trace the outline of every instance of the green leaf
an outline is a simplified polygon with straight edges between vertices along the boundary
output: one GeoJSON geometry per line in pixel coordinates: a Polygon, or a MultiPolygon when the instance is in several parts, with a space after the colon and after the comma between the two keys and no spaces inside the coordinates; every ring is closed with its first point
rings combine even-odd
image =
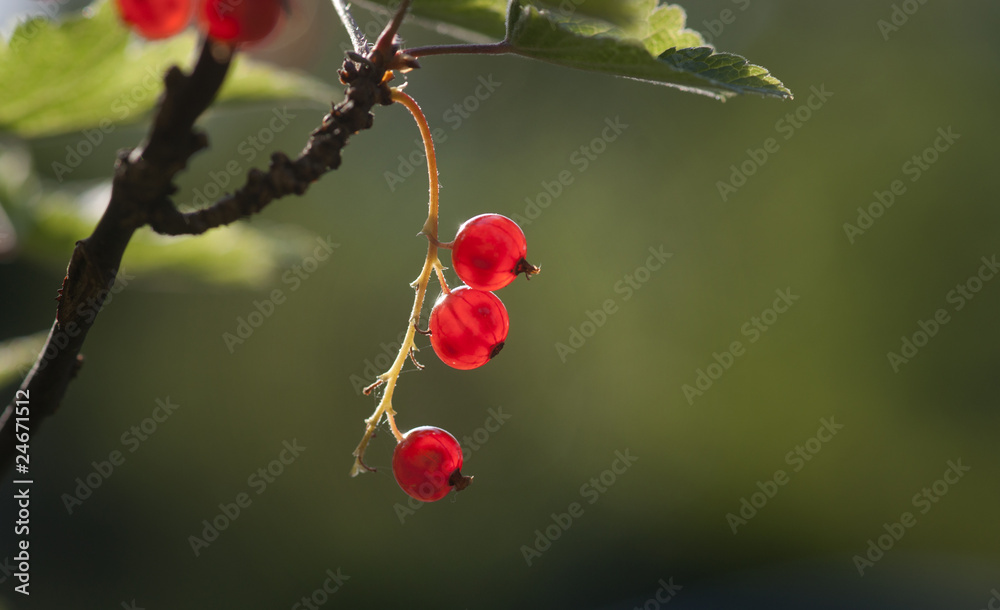
{"type": "Polygon", "coordinates": [[[721,100],[734,95],[749,93],[786,98],[791,98],[791,92],[763,68],[749,63],[738,55],[719,53],[706,46],[696,32],[684,28],[685,14],[677,5],[653,6],[644,26],[636,30],[640,37],[629,37],[623,30],[612,28],[601,31],[591,22],[567,19],[529,5],[522,6],[515,0],[508,17],[507,39],[517,54],[569,67],[600,72],[676,87],[686,91],[708,95],[721,100]],[[692,45],[682,49],[677,45],[692,45]]]}
{"type": "Polygon", "coordinates": [[[620,27],[629,28],[641,25],[648,11],[647,5],[651,1],[655,4],[654,0],[538,0],[534,3],[540,8],[545,8],[563,17],[588,17],[606,21],[620,27]]]}
{"type": "MultiPolygon", "coordinates": [[[[414,0],[411,6],[411,13],[421,24],[469,42],[486,42],[503,38],[505,34],[508,0],[414,0]],[[439,24],[447,24],[453,28],[442,28],[439,24]]],[[[564,16],[576,15],[595,18],[623,27],[636,25],[643,20],[648,10],[643,11],[650,0],[538,0],[537,5],[551,9],[564,16]]],[[[384,19],[379,25],[384,26],[389,20],[389,16],[400,4],[399,0],[355,0],[354,4],[383,15],[384,19]]],[[[378,33],[372,31],[370,27],[365,27],[365,33],[373,38],[378,33]]]]}
{"type": "MultiPolygon", "coordinates": [[[[456,38],[470,42],[486,42],[503,38],[505,31],[506,0],[415,0],[411,6],[411,12],[422,24],[432,29],[437,29],[456,38]],[[441,23],[451,27],[440,28],[441,23]]],[[[385,6],[394,10],[399,4],[399,0],[355,0],[354,4],[381,15],[383,19],[376,25],[383,26],[388,23],[391,12],[385,6]]],[[[374,37],[378,34],[359,19],[366,34],[374,41],[374,37]]]]}
{"type": "MultiPolygon", "coordinates": [[[[449,24],[496,40],[502,38],[510,44],[512,53],[563,66],[608,74],[670,86],[722,100],[735,95],[751,93],[782,98],[791,98],[791,92],[764,68],[752,64],[738,55],[717,52],[707,45],[699,33],[685,27],[686,14],[680,6],[660,3],[656,0],[588,0],[582,3],[551,0],[416,0],[411,11],[420,18],[449,24]]],[[[378,4],[396,6],[398,0],[372,0],[378,4]]],[[[370,6],[373,2],[363,1],[362,6],[370,6]]]]}
{"type": "MultiPolygon", "coordinates": [[[[122,263],[123,270],[132,275],[180,275],[211,284],[259,288],[268,286],[282,269],[299,262],[315,240],[315,236],[303,229],[257,221],[254,225],[238,223],[197,236],[163,236],[146,229],[137,232],[130,242],[122,263]]],[[[59,268],[64,267],[76,241],[91,233],[110,193],[110,183],[105,183],[79,194],[68,191],[56,191],[43,194],[39,199],[28,204],[28,210],[20,210],[22,216],[30,216],[30,226],[22,227],[20,252],[23,256],[59,268]]]]}
{"type": "MultiPolygon", "coordinates": [[[[269,286],[282,271],[298,263],[315,248],[316,235],[304,229],[270,223],[258,218],[254,223],[238,223],[197,236],[172,237],[160,236],[147,229],[139,230],[131,240],[123,260],[123,269],[132,275],[156,276],[157,281],[182,277],[218,285],[257,288],[269,286]]],[[[10,236],[4,238],[0,234],[0,251],[4,250],[4,239],[12,238],[17,227],[13,251],[0,253],[30,259],[62,274],[77,240],[90,234],[107,204],[110,194],[110,181],[83,190],[76,184],[60,189],[51,189],[33,173],[32,159],[23,144],[0,143],[0,205],[10,217],[10,236]]]]}
{"type": "Polygon", "coordinates": [[[652,56],[657,56],[672,48],[704,47],[705,43],[699,32],[685,28],[686,14],[682,8],[676,5],[656,5],[656,0],[644,0],[644,9],[647,19],[638,21],[628,32],[631,36],[640,40],[652,56]]]}
{"type": "Polygon", "coordinates": [[[265,63],[238,57],[220,91],[218,99],[221,103],[234,102],[246,103],[280,99],[316,102],[318,109],[329,110],[332,101],[342,96],[339,90],[318,79],[265,63]]]}
{"type": "MultiPolygon", "coordinates": [[[[91,16],[79,16],[57,24],[42,18],[31,19],[16,28],[7,46],[0,46],[0,81],[4,87],[4,95],[0,97],[0,130],[14,132],[24,137],[31,137],[139,120],[153,107],[162,91],[162,76],[171,65],[191,65],[197,48],[197,35],[191,31],[162,42],[146,42],[135,36],[120,22],[111,3],[101,2],[90,7],[91,16]]],[[[318,80],[240,57],[220,94],[220,100],[241,102],[280,98],[310,100],[326,105],[335,95],[334,89],[318,80]]]]}

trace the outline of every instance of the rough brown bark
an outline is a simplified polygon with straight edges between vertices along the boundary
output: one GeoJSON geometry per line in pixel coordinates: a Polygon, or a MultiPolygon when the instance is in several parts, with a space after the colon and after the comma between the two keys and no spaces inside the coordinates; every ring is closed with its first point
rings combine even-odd
{"type": "MultiPolygon", "coordinates": [[[[267,170],[251,169],[244,186],[204,209],[182,214],[170,199],[176,189],[173,178],[185,168],[191,156],[209,144],[205,134],[193,128],[196,120],[212,103],[227,74],[232,51],[205,40],[197,64],[189,75],[174,66],[165,74],[165,93],[159,103],[147,141],[134,149],[122,151],[116,161],[110,202],[91,235],[76,244],[59,294],[56,317],[43,350],[15,396],[23,398],[26,391],[30,398],[30,432],[36,434],[42,422],[55,412],[83,361],[80,351],[117,274],[123,255],[134,232],[147,225],[157,232],[173,235],[199,234],[258,212],[271,202],[290,194],[302,195],[313,181],[341,164],[341,151],[351,135],[371,127],[373,106],[392,104],[389,87],[382,82],[386,69],[381,55],[346,61],[340,77],[348,85],[345,99],[336,105],[310,137],[303,151],[293,161],[281,152],[273,154],[267,170]]],[[[0,469],[9,469],[17,455],[13,400],[0,417],[0,469]]]]}

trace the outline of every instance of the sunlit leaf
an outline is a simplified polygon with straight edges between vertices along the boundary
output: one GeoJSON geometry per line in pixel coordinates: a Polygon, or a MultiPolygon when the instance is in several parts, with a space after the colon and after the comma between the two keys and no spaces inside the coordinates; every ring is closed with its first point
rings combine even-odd
{"type": "MultiPolygon", "coordinates": [[[[43,18],[34,18],[23,23],[15,30],[8,44],[0,47],[0,82],[5,88],[0,100],[0,129],[29,137],[111,125],[136,121],[144,117],[162,93],[164,72],[172,65],[190,66],[199,43],[193,30],[165,41],[147,42],[134,35],[122,25],[110,3],[102,2],[91,7],[92,15],[72,18],[58,24],[43,18]]],[[[220,93],[220,101],[246,102],[277,99],[310,100],[325,105],[336,95],[335,89],[316,79],[240,57],[220,93]]]]}
{"type": "MultiPolygon", "coordinates": [[[[747,93],[790,99],[792,93],[764,68],[750,63],[738,55],[717,52],[707,44],[699,33],[685,27],[686,15],[681,6],[659,3],[655,0],[588,1],[581,3],[550,0],[422,0],[413,3],[412,12],[426,23],[444,23],[458,28],[459,38],[483,42],[478,36],[482,35],[493,41],[504,39],[510,43],[512,53],[563,66],[608,74],[670,86],[720,99],[747,93]]],[[[362,6],[397,6],[392,0],[368,0],[362,6]]]]}

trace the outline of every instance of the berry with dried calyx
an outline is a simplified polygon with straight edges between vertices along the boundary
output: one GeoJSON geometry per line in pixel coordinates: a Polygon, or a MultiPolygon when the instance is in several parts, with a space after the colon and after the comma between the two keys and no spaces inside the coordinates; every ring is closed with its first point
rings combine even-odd
{"type": "Polygon", "coordinates": [[[472,477],[463,476],[460,471],[463,464],[463,454],[457,440],[449,433],[443,429],[431,426],[421,426],[408,431],[394,449],[392,465],[394,477],[402,490],[415,499],[426,502],[432,502],[441,499],[453,489],[461,491],[471,484],[472,477]]]}
{"type": "Polygon", "coordinates": [[[461,286],[439,297],[431,312],[429,323],[431,345],[438,356],[444,363],[456,369],[467,370],[481,366],[497,355],[504,345],[509,329],[509,318],[503,303],[493,293],[474,289],[467,286],[461,286]]]}
{"type": "Polygon", "coordinates": [[[491,291],[508,286],[521,272],[528,276],[538,273],[539,269],[526,261],[526,239],[522,230],[513,220],[499,214],[491,213],[476,216],[464,223],[460,228],[452,245],[452,263],[458,277],[472,288],[491,291]]]}

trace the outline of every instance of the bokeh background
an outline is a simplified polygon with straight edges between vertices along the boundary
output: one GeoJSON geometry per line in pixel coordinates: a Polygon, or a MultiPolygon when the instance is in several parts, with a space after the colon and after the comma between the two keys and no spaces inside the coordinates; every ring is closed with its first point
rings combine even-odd
{"type": "MultiPolygon", "coordinates": [[[[349,578],[317,608],[653,608],[667,606],[663,583],[677,585],[671,608],[986,608],[1000,586],[1000,459],[997,455],[1000,279],[985,281],[960,310],[950,295],[999,252],[996,165],[1000,7],[993,1],[925,2],[887,41],[876,24],[893,13],[892,2],[801,3],[790,0],[710,0],[687,3],[688,22],[726,49],[766,66],[797,95],[791,102],[748,97],[723,103],[665,88],[506,57],[428,58],[407,87],[441,133],[442,236],[447,239],[464,219],[489,211],[520,218],[541,276],[501,291],[512,322],[503,354],[481,370],[460,373],[439,363],[422,338],[424,372],[403,374],[395,398],[400,426],[435,425],[449,429],[470,450],[464,471],[477,477],[471,489],[413,511],[390,475],[391,436],[384,424],[368,455],[378,474],[348,478],[352,451],[376,402],[356,389],[404,329],[426,243],[416,236],[427,210],[425,170],[389,186],[419,135],[401,108],[377,108],[374,129],[351,140],[343,165],[302,196],[275,203],[249,224],[295,235],[295,248],[254,283],[213,282],[184,273],[138,272],[104,310],[86,344],[86,364],[58,412],[32,440],[31,600],[13,592],[14,578],[3,571],[0,607],[29,608],[290,608],[323,587],[329,569],[349,578]],[[288,297],[245,342],[229,350],[223,338],[276,288],[288,297]],[[243,491],[253,502],[196,557],[188,541],[243,491]],[[907,190],[852,244],[843,228],[896,180],[907,190]],[[887,357],[941,308],[950,318],[914,357],[894,368],[887,357]],[[916,522],[861,576],[855,560],[906,511],[916,522]],[[69,514],[64,498],[116,449],[126,460],[69,514]],[[688,400],[683,390],[736,340],[746,349],[704,393],[688,400]],[[121,438],[166,399],[179,406],[133,453],[121,438]],[[718,187],[770,137],[779,148],[724,200],[718,187]],[[789,478],[734,534],[731,517],[780,470],[789,478]],[[285,274],[312,252],[316,236],[340,245],[295,288],[285,274]],[[307,448],[263,489],[247,478],[279,457],[286,440],[307,448]],[[601,136],[607,118],[629,125],[582,169],[579,150],[601,136]],[[574,179],[545,209],[530,206],[565,169],[574,179]],[[583,513],[566,529],[549,526],[576,501],[583,513]],[[799,297],[786,312],[771,316],[777,289],[799,297]],[[970,469],[955,483],[933,486],[958,460],[970,469]],[[935,161],[914,180],[903,164],[926,154],[935,161]],[[944,151],[930,156],[939,128],[959,135],[944,151]],[[844,426],[825,442],[813,441],[825,418],[844,426]],[[648,265],[651,247],[672,254],[657,270],[648,265]],[[755,342],[747,324],[762,316],[771,323],[755,342]],[[610,299],[614,310],[599,326],[587,322],[610,299]],[[499,84],[472,103],[482,77],[499,84]],[[610,476],[618,452],[637,458],[610,476]],[[794,451],[801,445],[811,459],[795,471],[794,451]],[[777,122],[798,112],[799,126],[790,131],[777,122]],[[545,550],[527,562],[523,546],[545,550]]],[[[203,119],[213,143],[181,178],[178,201],[187,202],[232,158],[251,168],[238,147],[285,105],[295,116],[265,149],[297,152],[325,111],[320,105],[274,103],[219,109],[203,119]]],[[[0,263],[0,338],[47,330],[70,249],[63,245],[0,263]]],[[[346,39],[329,3],[318,2],[264,58],[311,72],[333,84],[346,39]]],[[[144,122],[118,128],[71,176],[91,187],[108,178],[116,150],[142,138],[144,122]]],[[[26,148],[43,183],[54,186],[51,165],[80,134],[6,143],[26,148]]],[[[12,555],[13,485],[0,485],[0,555],[12,555]]],[[[412,45],[446,40],[410,24],[403,33],[412,45]]],[[[195,240],[176,240],[163,251],[184,252],[195,240]]],[[[4,4],[5,19],[31,4],[4,4]]]]}

